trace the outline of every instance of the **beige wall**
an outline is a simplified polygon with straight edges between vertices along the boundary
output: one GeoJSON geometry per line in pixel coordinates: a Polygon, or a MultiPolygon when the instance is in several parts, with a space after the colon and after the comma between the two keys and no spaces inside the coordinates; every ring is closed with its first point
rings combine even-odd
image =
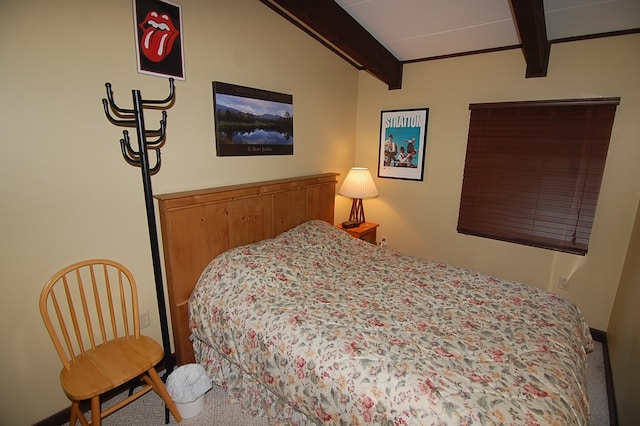
{"type": "MultiPolygon", "coordinates": [[[[137,74],[133,33],[132,1],[31,0],[26,2],[3,2],[0,11],[0,132],[1,254],[2,278],[0,282],[0,340],[3,344],[0,377],[0,425],[27,425],[49,416],[69,405],[57,381],[61,364],[46,333],[38,311],[38,294],[48,278],[64,265],[92,256],[115,258],[130,267],[139,281],[141,310],[151,312],[152,326],[144,331],[160,340],[140,170],[124,163],[118,143],[123,130],[108,123],[101,108],[107,82],[112,82],[117,103],[131,109],[131,89],[141,89],[144,99],[163,98],[169,93],[166,79],[137,74]]],[[[162,171],[152,179],[155,193],[325,172],[345,173],[353,165],[358,74],[355,69],[256,0],[182,0],[187,82],[176,82],[176,103],[168,112],[168,137],[163,153],[162,171]],[[295,150],[294,156],[223,158],[215,157],[211,83],[215,80],[293,94],[295,150]]],[[[146,120],[148,128],[156,128],[160,115],[149,112],[146,120]]],[[[348,212],[348,203],[338,196],[338,204],[348,212]]]]}
{"type": "Polygon", "coordinates": [[[402,90],[391,91],[368,74],[361,73],[359,88],[356,157],[357,164],[376,169],[381,110],[425,107],[430,109],[424,182],[383,179],[376,179],[380,198],[364,201],[368,219],[381,224],[379,234],[387,237],[390,247],[418,256],[430,258],[524,282],[565,295],[580,306],[591,327],[606,330],[625,256],[640,194],[640,145],[637,138],[640,133],[640,34],[553,45],[551,51],[549,71],[546,78],[524,79],[525,65],[521,51],[515,50],[405,65],[402,90]],[[622,97],[617,112],[588,256],[578,256],[458,234],[456,228],[466,145],[470,103],[614,96],[622,97]],[[569,291],[558,290],[557,282],[560,275],[571,276],[569,291]]]}
{"type": "Polygon", "coordinates": [[[610,358],[618,413],[619,425],[636,425],[640,417],[640,406],[638,402],[638,390],[640,386],[640,366],[638,361],[640,357],[640,310],[637,305],[640,300],[640,208],[637,214],[633,233],[617,294],[615,300],[608,330],[608,339],[610,358]]]}
{"type": "MultiPolygon", "coordinates": [[[[572,274],[571,291],[563,293],[577,302],[594,328],[606,329],[640,195],[640,150],[636,135],[640,134],[639,35],[553,46],[548,78],[524,79],[524,64],[519,50],[405,66],[403,90],[392,91],[365,73],[361,74],[256,0],[183,0],[183,11],[187,82],[176,82],[177,102],[168,112],[168,139],[163,151],[163,170],[152,179],[156,193],[331,171],[344,174],[354,164],[376,169],[380,109],[430,107],[427,158],[424,183],[376,178],[381,197],[365,201],[368,219],[381,223],[380,235],[387,235],[392,248],[516,279],[554,290],[558,275],[572,274]],[[467,105],[472,102],[621,95],[590,253],[582,258],[455,234],[455,229],[468,121],[467,105]],[[236,158],[217,158],[214,152],[211,82],[216,80],[294,94],[295,156],[236,158]]],[[[31,424],[69,405],[57,382],[60,365],[38,314],[37,300],[43,284],[58,268],[85,257],[104,256],[124,262],[139,280],[141,311],[151,311],[152,326],[144,331],[160,339],[140,171],[124,163],[117,144],[123,130],[106,122],[100,101],[105,95],[104,82],[112,82],[118,104],[129,106],[131,89],[140,89],[146,99],[166,96],[167,80],[136,74],[131,0],[104,2],[33,0],[28,2],[4,2],[0,14],[0,106],[0,191],[2,195],[0,332],[4,364],[0,377],[0,424],[31,424]]],[[[339,195],[336,222],[347,218],[349,202],[339,195]]],[[[160,120],[149,113],[146,124],[160,120]]]]}

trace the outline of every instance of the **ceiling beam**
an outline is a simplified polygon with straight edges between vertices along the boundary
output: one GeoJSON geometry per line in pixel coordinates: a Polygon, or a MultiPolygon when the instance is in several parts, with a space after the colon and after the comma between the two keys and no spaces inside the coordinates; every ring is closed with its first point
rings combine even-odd
{"type": "Polygon", "coordinates": [[[510,0],[511,5],[514,16],[517,29],[521,40],[523,53],[527,64],[526,73],[526,78],[535,77],[545,77],[547,74],[550,50],[550,44],[547,38],[543,0],[510,0]]]}
{"type": "Polygon", "coordinates": [[[329,43],[329,45],[337,49],[360,66],[388,85],[389,89],[400,89],[402,85],[402,72],[403,64],[341,7],[333,0],[259,0],[269,6],[306,31],[310,29],[321,37],[320,41],[329,43]]]}

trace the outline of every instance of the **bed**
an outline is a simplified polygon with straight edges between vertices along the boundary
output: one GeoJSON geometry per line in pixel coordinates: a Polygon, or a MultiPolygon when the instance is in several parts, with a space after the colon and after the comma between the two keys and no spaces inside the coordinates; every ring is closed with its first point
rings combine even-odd
{"type": "MultiPolygon", "coordinates": [[[[333,216],[321,207],[323,197],[332,206],[336,175],[326,175],[308,186],[296,179],[275,191],[270,183],[257,185],[263,189],[245,198],[200,196],[199,202],[178,203],[175,195],[165,198],[165,214],[220,203],[218,220],[231,217],[229,202],[267,196],[266,237],[232,245],[211,256],[188,285],[189,297],[170,307],[187,320],[187,327],[176,339],[190,338],[193,358],[204,366],[211,378],[242,404],[243,410],[285,424],[527,424],[588,425],[589,410],[586,389],[586,352],[593,347],[589,330],[579,310],[566,299],[539,289],[439,263],[410,257],[358,240],[333,226],[333,216]],[[273,223],[285,222],[275,199],[289,199],[289,186],[304,200],[308,194],[313,202],[303,201],[304,212],[275,232],[273,223]]],[[[175,247],[167,249],[171,240],[165,242],[165,264],[176,274],[175,247]]],[[[203,224],[201,215],[190,213],[190,222],[203,224]]],[[[160,210],[164,232],[168,218],[160,210]]],[[[198,238],[196,230],[185,239],[198,238]]],[[[173,237],[172,232],[165,232],[162,238],[173,237]]]]}

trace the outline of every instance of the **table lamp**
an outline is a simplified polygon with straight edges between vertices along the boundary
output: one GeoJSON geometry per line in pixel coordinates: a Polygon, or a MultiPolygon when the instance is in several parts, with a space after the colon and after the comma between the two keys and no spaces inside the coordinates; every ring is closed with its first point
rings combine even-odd
{"type": "Polygon", "coordinates": [[[362,199],[377,197],[378,193],[377,189],[368,168],[357,167],[353,167],[348,173],[337,194],[339,194],[353,199],[349,220],[342,223],[342,228],[350,228],[358,226],[365,221],[365,216],[363,206],[362,199]]]}

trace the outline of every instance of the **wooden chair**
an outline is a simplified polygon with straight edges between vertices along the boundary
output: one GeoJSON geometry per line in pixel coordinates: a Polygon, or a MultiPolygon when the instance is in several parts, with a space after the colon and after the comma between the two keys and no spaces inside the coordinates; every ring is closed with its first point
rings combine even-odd
{"type": "Polygon", "coordinates": [[[41,293],[40,302],[41,315],[63,365],[60,375],[61,386],[72,402],[70,420],[70,425],[75,425],[78,418],[83,425],[100,425],[102,419],[153,389],[163,400],[177,422],[183,420],[154,367],[163,357],[163,349],[155,340],[140,334],[139,316],[136,284],[130,271],[118,262],[102,259],[92,259],[73,264],[56,273],[47,283],[41,293]],[[100,395],[139,377],[144,383],[142,389],[106,410],[101,410],[100,395]],[[91,410],[91,420],[87,421],[80,408],[80,401],[90,400],[91,410]]]}

